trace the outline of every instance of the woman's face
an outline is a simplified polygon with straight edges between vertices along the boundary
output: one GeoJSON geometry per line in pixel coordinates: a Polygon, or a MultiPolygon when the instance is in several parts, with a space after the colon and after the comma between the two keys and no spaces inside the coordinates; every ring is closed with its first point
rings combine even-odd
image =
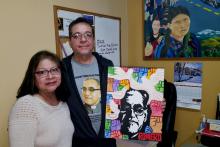
{"type": "Polygon", "coordinates": [[[44,59],[40,61],[35,72],[35,84],[39,91],[39,93],[50,93],[54,94],[56,89],[58,88],[61,83],[61,73],[59,68],[56,63],[48,59],[44,59]]]}
{"type": "Polygon", "coordinates": [[[159,20],[155,20],[152,22],[152,26],[153,34],[158,34],[159,33],[160,25],[160,21],[159,20]]]}
{"type": "Polygon", "coordinates": [[[169,27],[171,30],[171,35],[177,40],[182,40],[187,33],[189,32],[190,24],[190,19],[188,15],[182,14],[180,14],[178,15],[172,19],[171,23],[170,23],[169,27]]]}

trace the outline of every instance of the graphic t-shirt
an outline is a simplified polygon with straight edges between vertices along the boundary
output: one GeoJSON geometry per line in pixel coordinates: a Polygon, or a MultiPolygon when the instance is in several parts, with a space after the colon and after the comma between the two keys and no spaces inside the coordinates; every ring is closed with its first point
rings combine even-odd
{"type": "Polygon", "coordinates": [[[93,127],[97,134],[98,134],[100,128],[101,122],[101,108],[100,101],[101,95],[100,86],[99,71],[97,61],[95,58],[91,64],[81,64],[77,62],[74,60],[71,62],[74,74],[74,76],[81,99],[85,107],[88,112],[88,114],[92,123],[93,127]]]}

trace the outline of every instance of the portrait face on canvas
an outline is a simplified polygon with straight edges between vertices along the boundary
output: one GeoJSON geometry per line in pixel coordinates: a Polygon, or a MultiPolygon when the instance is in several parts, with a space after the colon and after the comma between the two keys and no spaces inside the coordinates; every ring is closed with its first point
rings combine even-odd
{"type": "Polygon", "coordinates": [[[153,20],[152,24],[152,28],[153,34],[154,35],[158,34],[160,29],[160,21],[158,19],[154,19],[156,20],[153,20]]]}
{"type": "Polygon", "coordinates": [[[189,32],[190,26],[190,20],[189,16],[188,16],[184,14],[180,14],[178,15],[172,19],[171,24],[170,22],[169,27],[171,31],[171,35],[177,40],[183,40],[184,36],[189,32]]]}
{"type": "Polygon", "coordinates": [[[147,125],[148,119],[148,118],[150,114],[148,110],[147,104],[149,96],[147,92],[142,90],[137,90],[131,89],[127,91],[124,97],[121,101],[122,106],[123,106],[120,110],[119,119],[120,117],[121,122],[123,122],[121,128],[122,126],[122,133],[129,135],[130,138],[133,138],[137,136],[140,131],[147,125]]]}

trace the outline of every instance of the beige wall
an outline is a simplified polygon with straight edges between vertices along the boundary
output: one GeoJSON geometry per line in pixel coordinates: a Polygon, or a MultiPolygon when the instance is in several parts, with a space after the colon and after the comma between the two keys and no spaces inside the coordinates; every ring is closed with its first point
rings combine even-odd
{"type": "MultiPolygon", "coordinates": [[[[219,79],[220,71],[220,61],[197,61],[203,63],[203,76],[202,99],[202,104],[201,111],[196,111],[180,109],[177,109],[175,127],[178,132],[177,146],[186,142],[190,140],[194,139],[195,142],[195,131],[198,126],[200,119],[201,114],[206,114],[207,117],[211,118],[215,118],[216,103],[216,99],[217,95],[220,91],[220,77],[219,79]]],[[[142,0],[128,0],[128,53],[129,65],[139,66],[164,67],[165,69],[165,78],[169,81],[173,81],[173,71],[174,61],[145,61],[142,59],[143,55],[143,19],[142,0]]]]}
{"type": "Polygon", "coordinates": [[[127,52],[123,51],[127,48],[127,27],[126,0],[21,0],[17,1],[13,0],[0,0],[0,16],[1,20],[0,31],[0,41],[1,39],[0,48],[1,51],[0,56],[0,69],[1,73],[0,80],[0,147],[8,147],[7,120],[9,111],[12,105],[15,101],[16,92],[21,82],[28,63],[30,58],[33,54],[39,50],[43,49],[47,49],[51,51],[55,52],[55,39],[53,9],[53,5],[57,5],[76,9],[118,17],[121,17],[121,24],[123,27],[121,28],[122,42],[122,52],[124,52],[122,62],[123,64],[127,64],[127,52]]]}
{"type": "MultiPolygon", "coordinates": [[[[145,61],[142,59],[143,55],[143,37],[142,4],[142,0],[61,0],[22,0],[18,1],[10,0],[0,0],[0,16],[1,20],[0,31],[0,38],[1,42],[0,47],[1,52],[0,57],[1,76],[0,77],[0,147],[8,147],[7,128],[7,119],[10,108],[15,101],[16,92],[22,79],[29,60],[32,55],[39,50],[46,49],[55,52],[55,39],[53,13],[53,5],[58,5],[71,8],[114,16],[121,17],[121,31],[122,38],[121,43],[122,51],[122,65],[137,66],[146,66],[165,67],[165,76],[168,81],[173,81],[173,63],[176,61],[145,61]]],[[[196,111],[177,109],[176,123],[175,127],[179,134],[177,142],[178,146],[184,142],[194,137],[194,131],[197,127],[199,122],[200,116],[203,113],[209,117],[214,119],[215,111],[215,102],[217,93],[220,92],[220,78],[217,77],[220,75],[220,61],[202,61],[204,74],[203,75],[202,107],[201,111],[196,111]]]]}

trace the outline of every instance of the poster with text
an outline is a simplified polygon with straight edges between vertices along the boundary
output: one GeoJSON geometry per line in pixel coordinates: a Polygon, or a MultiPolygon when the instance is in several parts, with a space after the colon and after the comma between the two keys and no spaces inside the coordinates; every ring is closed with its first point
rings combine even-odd
{"type": "Polygon", "coordinates": [[[132,67],[134,68],[124,67],[108,67],[108,83],[107,87],[106,108],[105,133],[105,138],[110,138],[130,140],[146,140],[161,141],[162,117],[162,106],[164,87],[164,69],[160,68],[132,67]]]}
{"type": "Polygon", "coordinates": [[[195,109],[200,111],[202,99],[202,63],[198,63],[180,62],[176,62],[174,68],[174,83],[176,87],[177,91],[177,107],[195,109]]]}

